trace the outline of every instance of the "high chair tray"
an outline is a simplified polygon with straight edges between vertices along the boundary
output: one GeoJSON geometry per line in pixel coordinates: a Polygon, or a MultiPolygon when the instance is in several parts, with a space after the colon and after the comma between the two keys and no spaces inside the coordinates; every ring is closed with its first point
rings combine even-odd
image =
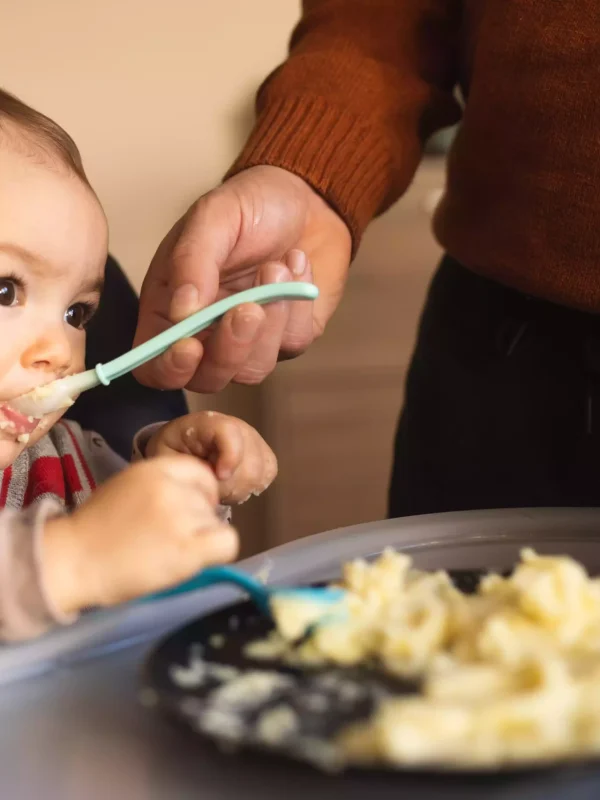
{"type": "MultiPolygon", "coordinates": [[[[47,800],[97,800],[125,798],[140,800],[186,800],[200,797],[204,800],[304,800],[308,797],[326,800],[388,800],[418,796],[420,800],[481,800],[482,796],[514,800],[584,800],[600,797],[600,771],[597,767],[525,773],[517,775],[460,776],[361,773],[327,776],[301,764],[249,753],[231,757],[172,725],[140,703],[140,669],[148,654],[150,635],[156,639],[198,617],[216,613],[240,598],[230,590],[213,590],[176,598],[154,608],[129,609],[127,619],[121,619],[93,645],[63,656],[47,674],[0,688],[0,761],[3,798],[40,798],[47,800]],[[130,644],[135,636],[145,638],[145,643],[130,644]]],[[[530,545],[542,553],[568,553],[584,563],[591,572],[600,573],[600,511],[560,510],[477,512],[430,516],[372,524],[333,532],[292,543],[241,565],[244,569],[257,572],[267,559],[271,564],[271,581],[282,585],[325,581],[337,577],[341,563],[357,556],[378,555],[387,545],[411,552],[418,567],[455,569],[510,568],[523,545],[530,545]]]]}

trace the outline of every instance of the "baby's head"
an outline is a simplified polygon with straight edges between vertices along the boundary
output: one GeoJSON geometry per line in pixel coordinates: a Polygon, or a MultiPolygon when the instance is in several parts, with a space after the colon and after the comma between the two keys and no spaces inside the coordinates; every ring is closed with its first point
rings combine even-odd
{"type": "Polygon", "coordinates": [[[107,251],[107,225],[103,211],[84,173],[79,153],[73,141],[58,125],[0,89],[0,470],[11,464],[25,447],[34,443],[60,418],[61,412],[45,418],[29,434],[27,422],[12,414],[2,404],[31,389],[85,368],[85,327],[99,302],[107,251]]]}

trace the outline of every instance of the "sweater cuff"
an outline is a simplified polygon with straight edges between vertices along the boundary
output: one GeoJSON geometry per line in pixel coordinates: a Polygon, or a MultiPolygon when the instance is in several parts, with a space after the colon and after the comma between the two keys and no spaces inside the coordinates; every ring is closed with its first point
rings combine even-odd
{"type": "Polygon", "coordinates": [[[64,615],[52,602],[45,584],[42,554],[44,528],[48,521],[62,514],[62,510],[58,504],[49,499],[25,511],[3,510],[0,516],[0,623],[2,640],[17,641],[40,635],[56,624],[68,624],[76,620],[77,615],[64,615]]]}
{"type": "Polygon", "coordinates": [[[384,204],[389,192],[393,163],[385,137],[380,130],[366,126],[353,115],[332,105],[321,98],[302,97],[271,101],[260,111],[253,130],[242,152],[227,174],[227,178],[253,166],[266,165],[280,167],[302,178],[333,207],[350,229],[355,253],[365,228],[384,204]]]}
{"type": "Polygon", "coordinates": [[[148,443],[151,437],[167,424],[166,422],[157,422],[144,427],[136,433],[133,441],[131,463],[135,463],[145,459],[145,451],[148,443]]]}
{"type": "Polygon", "coordinates": [[[35,571],[43,609],[48,621],[55,624],[66,625],[74,623],[79,617],[79,613],[72,613],[68,614],[61,611],[53,602],[47,588],[43,564],[43,542],[46,522],[64,515],[64,510],[53,501],[47,500],[40,504],[34,511],[34,551],[35,571]]]}

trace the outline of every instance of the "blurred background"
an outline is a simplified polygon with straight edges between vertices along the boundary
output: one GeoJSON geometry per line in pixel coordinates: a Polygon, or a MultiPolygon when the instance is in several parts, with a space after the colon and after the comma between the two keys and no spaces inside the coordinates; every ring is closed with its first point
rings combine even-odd
{"type": "MultiPolygon", "coordinates": [[[[0,11],[3,46],[0,50],[0,84],[63,125],[79,145],[89,177],[110,217],[111,249],[138,289],[154,251],[169,228],[197,197],[218,182],[239,149],[252,123],[254,93],[265,75],[284,58],[288,37],[299,13],[299,0],[51,0],[19,0],[0,11]]],[[[212,407],[235,413],[257,426],[278,453],[281,474],[271,490],[235,513],[247,554],[315,532],[384,517],[393,436],[420,309],[440,252],[430,233],[430,217],[444,184],[444,142],[428,154],[407,197],[370,227],[355,261],[344,302],[323,338],[301,359],[278,366],[275,375],[259,388],[233,387],[217,397],[191,397],[195,407],[212,407]]]]}

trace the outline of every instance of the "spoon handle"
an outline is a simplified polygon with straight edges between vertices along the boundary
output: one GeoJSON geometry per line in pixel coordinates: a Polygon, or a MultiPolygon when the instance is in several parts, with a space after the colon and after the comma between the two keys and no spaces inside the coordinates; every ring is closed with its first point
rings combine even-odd
{"type": "Polygon", "coordinates": [[[247,593],[264,614],[269,612],[269,591],[259,581],[248,574],[234,568],[223,566],[207,567],[189,580],[174,587],[150,596],[147,600],[154,600],[177,595],[218,584],[227,583],[233,584],[247,593]]]}
{"type": "Polygon", "coordinates": [[[227,297],[199,311],[130,351],[104,365],[97,365],[96,370],[100,382],[107,386],[112,380],[130,372],[168,350],[173,344],[181,339],[191,337],[215,322],[230,310],[244,303],[254,303],[263,304],[284,299],[299,300],[315,300],[318,295],[318,289],[314,284],[303,282],[288,282],[255,287],[227,297]]]}

